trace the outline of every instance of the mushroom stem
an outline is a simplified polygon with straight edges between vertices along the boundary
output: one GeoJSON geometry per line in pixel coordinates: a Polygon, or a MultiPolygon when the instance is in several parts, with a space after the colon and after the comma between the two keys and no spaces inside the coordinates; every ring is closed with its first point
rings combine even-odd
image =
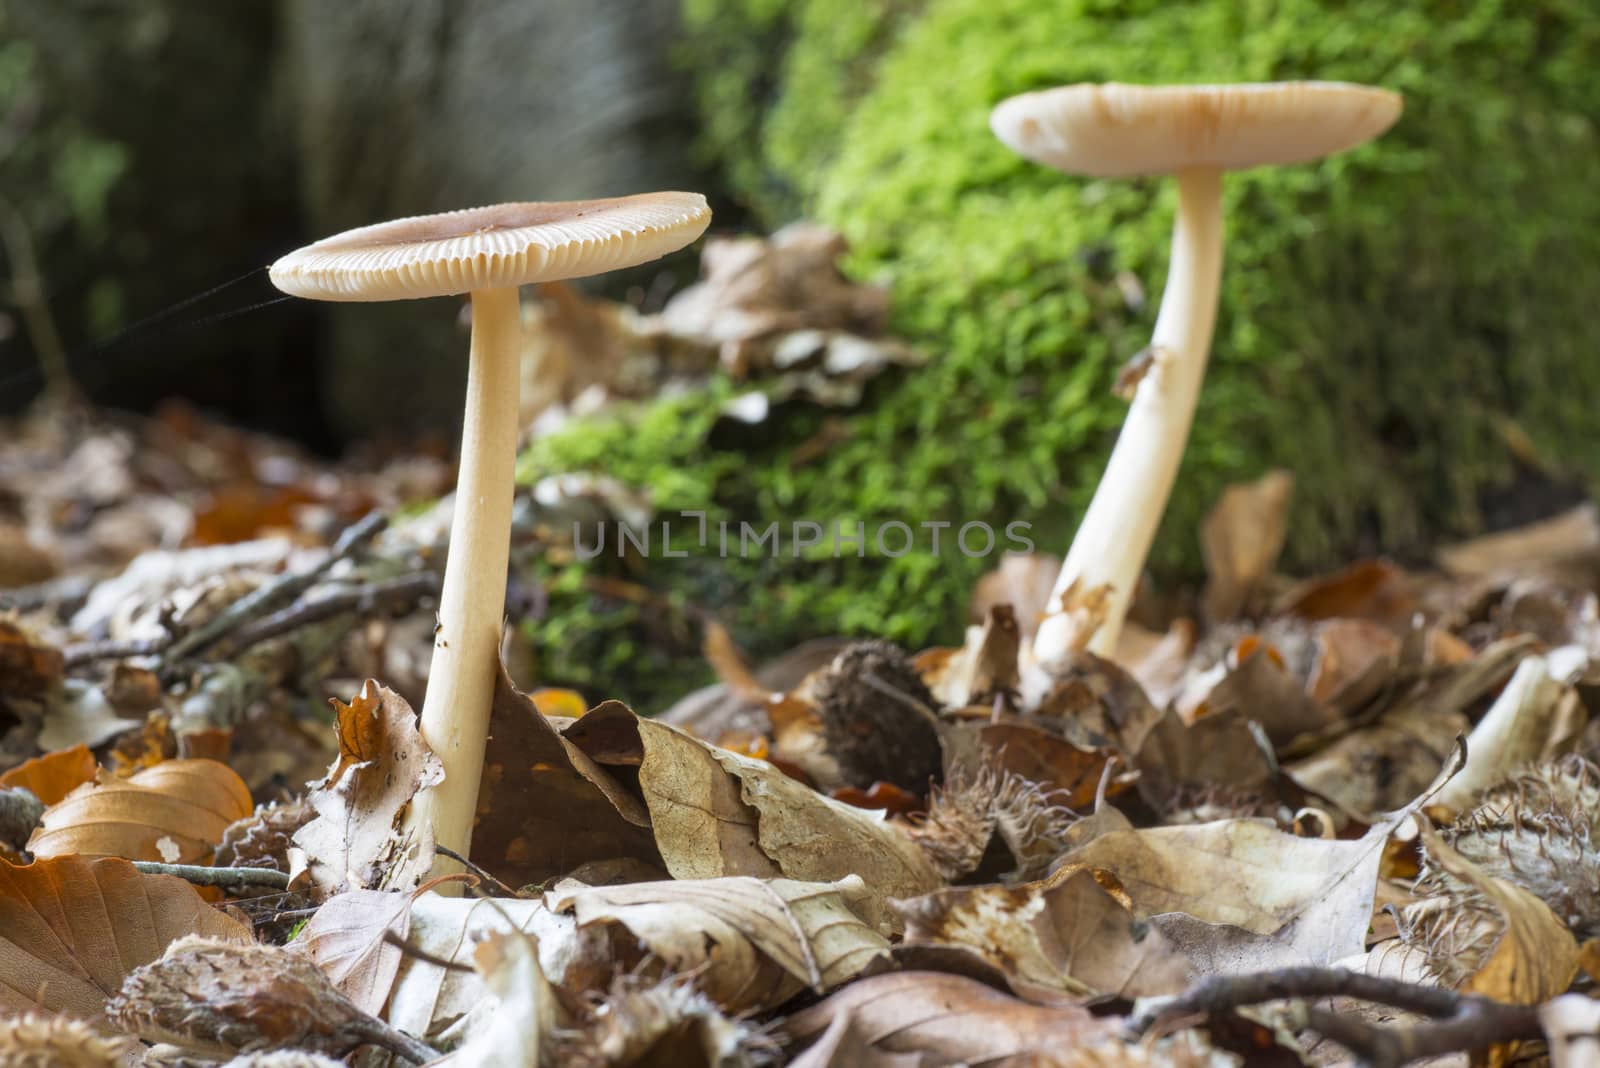
{"type": "Polygon", "coordinates": [[[1111,656],[1179,467],[1205,371],[1217,309],[1223,245],[1221,170],[1197,167],[1178,172],[1179,202],[1174,229],[1169,273],[1152,339],[1151,365],[1140,382],[1108,464],[1064,562],[1033,646],[1037,659],[1048,662],[1081,645],[1085,627],[1095,628],[1086,648],[1100,656],[1111,656]]]}
{"type": "Polygon", "coordinates": [[[472,334],[459,472],[434,647],[420,725],[422,737],[444,765],[445,780],[438,786],[420,791],[409,808],[408,830],[431,825],[435,843],[468,856],[497,672],[507,576],[519,407],[521,323],[517,289],[504,288],[472,292],[472,334]]]}

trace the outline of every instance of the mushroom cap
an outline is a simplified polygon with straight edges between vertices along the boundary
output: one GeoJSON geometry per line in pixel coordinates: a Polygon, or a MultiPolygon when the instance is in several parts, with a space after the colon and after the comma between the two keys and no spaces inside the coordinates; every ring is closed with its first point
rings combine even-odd
{"type": "Polygon", "coordinates": [[[274,286],[294,296],[327,301],[369,302],[432,297],[590,276],[655,260],[696,240],[709,225],[711,214],[704,197],[698,193],[660,192],[584,201],[511,203],[396,220],[346,231],[284,255],[268,269],[274,286]]]}
{"type": "Polygon", "coordinates": [[[1348,83],[1307,81],[1297,82],[1150,87],[1119,84],[1080,84],[1015,96],[1000,103],[991,114],[991,127],[1000,140],[1025,157],[1068,173],[1105,177],[1171,173],[1190,168],[1240,169],[1313,160],[1360,145],[1386,131],[1402,113],[1402,96],[1390,91],[1348,83]]]}

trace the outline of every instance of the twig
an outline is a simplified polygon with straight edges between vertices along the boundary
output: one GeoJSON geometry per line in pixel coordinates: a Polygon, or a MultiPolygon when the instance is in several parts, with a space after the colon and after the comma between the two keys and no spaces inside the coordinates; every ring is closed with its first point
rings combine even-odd
{"type": "Polygon", "coordinates": [[[81,643],[68,646],[63,650],[64,666],[70,668],[102,660],[159,655],[172,644],[173,635],[166,633],[159,636],[141,639],[113,640],[81,643]]]}
{"type": "Polygon", "coordinates": [[[1380,1027],[1317,1005],[1306,1008],[1306,1027],[1348,1049],[1371,1068],[1394,1068],[1416,1059],[1539,1037],[1541,1033],[1536,1006],[1511,1005],[1438,987],[1409,983],[1335,968],[1305,967],[1208,978],[1182,995],[1155,1003],[1130,1020],[1130,1029],[1140,1034],[1161,1020],[1215,1013],[1276,1000],[1348,997],[1412,1012],[1431,1018],[1415,1025],[1380,1027]]]}
{"type": "Polygon", "coordinates": [[[363,1013],[350,1023],[349,1031],[369,1044],[379,1047],[414,1064],[423,1065],[438,1059],[439,1051],[429,1045],[375,1017],[363,1013]]]}
{"type": "Polygon", "coordinates": [[[488,884],[490,888],[502,892],[505,896],[514,898],[519,896],[516,890],[512,888],[467,858],[444,846],[435,844],[435,851],[460,864],[482,881],[488,884]]]}
{"type": "Polygon", "coordinates": [[[228,653],[239,653],[265,641],[348,612],[366,613],[408,603],[439,591],[440,577],[434,572],[419,572],[348,588],[311,601],[298,601],[272,614],[243,625],[226,641],[228,653]]]}
{"type": "Polygon", "coordinates": [[[1324,1037],[1343,1046],[1371,1068],[1399,1068],[1410,1061],[1452,1053],[1472,1051],[1513,1042],[1539,1039],[1542,1035],[1537,1006],[1517,1006],[1470,997],[1454,1017],[1407,1026],[1381,1027],[1322,1008],[1313,1007],[1308,1010],[1307,1025],[1324,1037]]]}
{"type": "Polygon", "coordinates": [[[248,867],[220,868],[200,865],[134,861],[135,869],[147,874],[173,875],[196,885],[235,889],[258,886],[287,889],[290,879],[287,873],[273,869],[248,867]]]}
{"type": "Polygon", "coordinates": [[[372,512],[343,531],[324,559],[311,569],[282,576],[259,587],[231,604],[210,620],[171,645],[162,653],[162,668],[168,668],[204,650],[247,622],[273,610],[277,606],[293,600],[318,581],[339,562],[362,548],[387,525],[387,518],[382,512],[372,512]]]}
{"type": "Polygon", "coordinates": [[[449,971],[469,972],[474,970],[471,966],[437,956],[412,945],[392,930],[385,930],[383,937],[384,942],[399,949],[406,955],[423,963],[449,971]]]}

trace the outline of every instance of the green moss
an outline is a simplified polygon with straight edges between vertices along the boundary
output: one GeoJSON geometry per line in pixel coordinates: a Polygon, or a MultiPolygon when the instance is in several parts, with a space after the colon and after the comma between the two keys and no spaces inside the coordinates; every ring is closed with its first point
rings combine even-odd
{"type": "MultiPolygon", "coordinates": [[[[1503,428],[1514,421],[1560,471],[1592,482],[1600,468],[1600,424],[1591,415],[1600,387],[1600,324],[1589,311],[1600,282],[1600,199],[1592,195],[1600,104],[1600,39],[1586,3],[1569,0],[1438,0],[1397,6],[1387,0],[927,0],[914,20],[869,4],[902,33],[830,31],[829,12],[848,18],[853,0],[810,0],[788,26],[797,36],[744,120],[751,201],[785,188],[852,239],[854,272],[893,283],[897,329],[927,349],[934,362],[878,393],[821,461],[797,464],[795,448],[818,427],[816,414],[792,414],[732,470],[715,450],[653,457],[631,433],[613,433],[604,465],[645,482],[691,483],[728,509],[773,516],[1030,521],[1040,547],[1064,550],[1124,414],[1108,390],[1118,366],[1146,343],[1165,272],[1174,195],[1170,182],[1069,179],[1015,157],[992,137],[986,119],[995,102],[1020,91],[1078,81],[1211,81],[1336,78],[1388,86],[1407,95],[1406,117],[1382,141],[1320,164],[1232,175],[1226,188],[1229,237],[1221,316],[1195,433],[1153,561],[1167,575],[1194,571],[1196,523],[1223,484],[1281,464],[1299,475],[1289,563],[1307,569],[1373,546],[1404,554],[1477,528],[1480,497],[1513,473],[1503,428]],[[1131,312],[1115,282],[1119,271],[1141,280],[1150,300],[1131,312]]],[[[742,635],[771,650],[808,634],[852,631],[888,634],[913,643],[955,636],[968,584],[990,561],[924,553],[893,560],[743,563],[715,574],[653,560],[645,581],[720,606],[742,635]]],[[[756,6],[754,0],[695,0],[704,12],[756,6]]]]}

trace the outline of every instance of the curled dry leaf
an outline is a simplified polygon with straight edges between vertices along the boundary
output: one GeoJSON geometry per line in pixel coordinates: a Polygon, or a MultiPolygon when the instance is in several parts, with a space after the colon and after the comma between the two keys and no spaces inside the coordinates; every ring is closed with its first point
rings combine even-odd
{"type": "Polygon", "coordinates": [[[18,697],[42,697],[59,683],[66,668],[62,652],[52,647],[33,643],[25,632],[13,623],[0,620],[0,694],[18,697]]]}
{"type": "Polygon", "coordinates": [[[326,892],[346,887],[411,886],[432,866],[432,842],[400,841],[395,832],[396,821],[417,791],[443,781],[443,766],[421,738],[412,709],[398,694],[369,679],[351,704],[334,701],[340,754],[324,779],[312,785],[307,799],[319,816],[294,834],[294,841],[306,854],[309,873],[315,885],[326,892]]]}
{"type": "Polygon", "coordinates": [[[981,624],[990,618],[991,610],[1000,606],[1008,606],[1015,620],[1021,644],[1030,644],[1047,606],[1050,593],[1061,566],[1061,558],[1050,554],[1028,553],[1006,553],[998,567],[982,576],[974,585],[969,604],[968,621],[973,624],[981,624]]]}
{"type": "Polygon", "coordinates": [[[27,848],[36,856],[118,856],[126,859],[190,864],[209,857],[229,825],[253,811],[248,788],[230,767],[210,760],[167,760],[121,780],[103,771],[46,811],[27,848]]]}
{"type": "Polygon", "coordinates": [[[1471,808],[1479,794],[1511,774],[1537,762],[1549,742],[1562,704],[1577,704],[1577,693],[1551,678],[1545,658],[1531,655],[1521,661],[1507,684],[1467,739],[1468,759],[1460,775],[1443,787],[1434,803],[1458,812],[1471,808]]]}
{"type": "Polygon", "coordinates": [[[889,897],[913,897],[944,884],[936,869],[909,837],[876,815],[826,798],[767,764],[704,743],[674,728],[647,720],[636,720],[637,739],[644,752],[638,778],[652,817],[657,844],[669,871],[677,879],[703,879],[727,875],[780,876],[805,882],[834,882],[854,873],[861,876],[869,892],[858,904],[857,911],[880,931],[893,920],[884,901],[889,897]]]}
{"type": "Polygon", "coordinates": [[[529,697],[517,691],[502,666],[496,687],[473,841],[473,861],[513,887],[541,883],[591,862],[633,860],[660,867],[646,807],[607,771],[571,742],[565,740],[529,697]]]}
{"type": "Polygon", "coordinates": [[[794,1042],[811,1043],[836,1027],[853,1031],[842,1058],[822,1043],[816,1056],[809,1050],[793,1059],[790,1068],[846,1068],[853,1065],[934,1064],[967,1063],[992,1068],[1023,1068],[1056,1051],[1090,1043],[1115,1034],[1116,1020],[1096,1018],[1080,1006],[1035,1006],[965,977],[935,972],[908,971],[871,977],[850,984],[818,1004],[786,1019],[783,1030],[794,1042]],[[881,1057],[885,1054],[906,1054],[928,1058],[899,1062],[881,1057]]]}
{"type": "Polygon", "coordinates": [[[556,1037],[557,1028],[566,1022],[540,963],[538,938],[519,931],[495,931],[484,936],[473,949],[473,966],[494,1003],[474,1020],[465,1042],[449,1056],[431,1063],[469,1068],[539,1068],[556,1037]]]}
{"type": "Polygon", "coordinates": [[[212,909],[189,884],[174,877],[142,874],[125,860],[68,856],[41,860],[24,867],[0,863],[0,1015],[30,1012],[61,1013],[103,1028],[105,999],[117,993],[127,973],[160,957],[170,942],[191,933],[243,942],[252,938],[249,928],[226,914],[212,909]]]}
{"type": "Polygon", "coordinates": [[[1180,698],[1179,707],[1187,720],[1195,721],[1233,710],[1258,723],[1274,745],[1284,745],[1303,735],[1325,731],[1342,719],[1336,709],[1309,696],[1302,682],[1292,674],[1275,650],[1252,636],[1241,642],[1226,658],[1221,678],[1213,684],[1180,698]]]}
{"type": "Polygon", "coordinates": [[[26,761],[0,776],[0,789],[21,788],[28,790],[47,806],[56,804],[78,787],[94,778],[97,767],[94,757],[88,746],[80,744],[72,747],[53,751],[26,761]]]}
{"type": "Polygon", "coordinates": [[[1270,748],[1263,744],[1239,710],[1232,708],[1214,715],[1208,715],[1189,725],[1171,708],[1145,736],[1132,761],[1141,774],[1137,788],[1146,801],[1160,810],[1168,807],[1180,796],[1203,795],[1207,790],[1222,789],[1244,796],[1264,794],[1277,772],[1270,748]]]}
{"type": "Polygon", "coordinates": [[[1130,999],[1179,993],[1187,986],[1190,964],[1157,932],[1151,931],[1099,884],[1102,873],[1068,868],[1047,880],[1015,886],[954,887],[895,904],[906,920],[905,946],[933,945],[977,956],[1001,973],[1015,994],[1036,1002],[1057,1003],[1090,994],[1111,994],[1130,999]]]}
{"type": "Polygon", "coordinates": [[[695,973],[695,984],[727,1012],[772,1009],[805,988],[820,994],[852,978],[887,950],[888,941],[860,919],[851,905],[867,896],[861,878],[852,876],[835,883],[804,883],[791,880],[738,877],[556,890],[546,896],[552,909],[575,913],[580,929],[621,928],[610,939],[607,958],[625,968],[652,956],[672,973],[695,973]]]}
{"type": "MultiPolygon", "coordinates": [[[[979,727],[979,744],[989,764],[1038,784],[1054,802],[1074,810],[1084,810],[1093,804],[1107,763],[1113,754],[1109,751],[1078,746],[1031,723],[1003,721],[979,727]]],[[[1123,784],[1113,784],[1112,794],[1122,791],[1123,784]]]]}

